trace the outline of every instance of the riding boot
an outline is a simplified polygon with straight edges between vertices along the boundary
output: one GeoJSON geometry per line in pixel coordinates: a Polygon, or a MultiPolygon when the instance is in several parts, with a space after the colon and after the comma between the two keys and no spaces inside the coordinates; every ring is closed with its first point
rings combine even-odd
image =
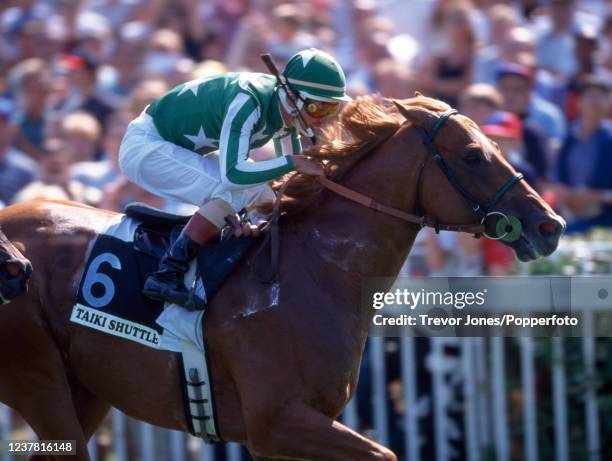
{"type": "Polygon", "coordinates": [[[183,306],[187,306],[190,296],[190,292],[186,287],[183,280],[189,268],[190,263],[198,254],[200,247],[218,234],[218,228],[197,212],[187,224],[176,240],[168,249],[161,260],[157,271],[146,278],[142,293],[152,299],[173,303],[183,306]]]}

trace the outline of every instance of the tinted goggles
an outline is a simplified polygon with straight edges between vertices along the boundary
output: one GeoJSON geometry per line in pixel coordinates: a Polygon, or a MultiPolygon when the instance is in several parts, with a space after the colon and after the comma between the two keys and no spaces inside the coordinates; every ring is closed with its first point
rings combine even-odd
{"type": "Polygon", "coordinates": [[[304,102],[304,107],[309,116],[313,118],[322,118],[328,116],[333,116],[337,115],[339,111],[340,103],[317,101],[309,99],[304,102]]]}

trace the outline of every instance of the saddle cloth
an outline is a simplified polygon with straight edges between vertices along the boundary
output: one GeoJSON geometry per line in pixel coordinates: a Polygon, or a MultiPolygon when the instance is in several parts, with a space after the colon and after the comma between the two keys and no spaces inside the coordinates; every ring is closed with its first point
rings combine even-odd
{"type": "MultiPolygon", "coordinates": [[[[217,441],[212,398],[202,324],[204,311],[191,312],[181,307],[146,298],[141,293],[145,277],[157,268],[159,260],[174,237],[178,235],[188,218],[168,214],[139,205],[126,209],[129,215],[118,215],[92,243],[71,316],[72,322],[157,349],[168,350],[179,353],[183,369],[179,371],[184,382],[186,415],[192,426],[192,433],[200,436],[207,442],[217,441]]],[[[186,286],[193,287],[194,293],[205,302],[209,301],[253,243],[253,238],[231,238],[223,242],[204,246],[185,278],[186,286]]]]}

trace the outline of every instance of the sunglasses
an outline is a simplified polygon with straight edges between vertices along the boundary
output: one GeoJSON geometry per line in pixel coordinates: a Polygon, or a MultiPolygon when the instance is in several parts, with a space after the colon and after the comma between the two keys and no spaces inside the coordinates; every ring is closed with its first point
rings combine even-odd
{"type": "Polygon", "coordinates": [[[333,116],[337,115],[339,111],[340,105],[339,103],[329,102],[316,101],[312,100],[306,100],[304,106],[306,111],[310,117],[315,118],[322,118],[328,116],[333,116]]]}

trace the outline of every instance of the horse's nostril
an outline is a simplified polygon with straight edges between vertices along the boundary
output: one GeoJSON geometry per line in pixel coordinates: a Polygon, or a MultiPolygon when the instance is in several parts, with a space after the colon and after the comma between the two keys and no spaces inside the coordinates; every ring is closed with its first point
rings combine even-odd
{"type": "Polygon", "coordinates": [[[30,276],[32,272],[32,266],[29,261],[13,260],[9,260],[0,265],[0,267],[6,276],[7,275],[11,279],[19,277],[22,277],[27,280],[30,276]]]}
{"type": "Polygon", "coordinates": [[[542,222],[539,226],[539,230],[540,234],[544,237],[556,237],[561,233],[562,227],[560,223],[555,220],[549,220],[542,222]]]}
{"type": "Polygon", "coordinates": [[[5,264],[6,271],[10,277],[16,277],[20,275],[22,271],[22,269],[19,264],[9,262],[5,264]]]}

